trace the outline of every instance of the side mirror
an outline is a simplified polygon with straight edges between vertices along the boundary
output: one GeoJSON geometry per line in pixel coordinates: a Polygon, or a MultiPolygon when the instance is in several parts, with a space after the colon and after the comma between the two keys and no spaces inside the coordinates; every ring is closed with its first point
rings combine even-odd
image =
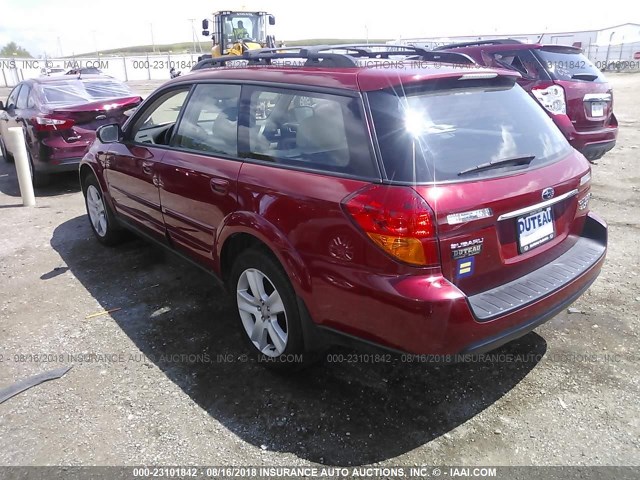
{"type": "Polygon", "coordinates": [[[2,101],[0,101],[0,111],[4,111],[5,109],[4,105],[2,101]]]}
{"type": "Polygon", "coordinates": [[[208,30],[203,30],[202,33],[203,36],[207,36],[207,38],[210,34],[210,31],[208,30]]]}
{"type": "Polygon", "coordinates": [[[269,15],[268,23],[272,26],[276,24],[275,16],[271,15],[269,15]]]}
{"type": "Polygon", "coordinates": [[[122,139],[123,135],[121,128],[119,124],[110,124],[99,127],[96,131],[96,137],[103,143],[114,143],[119,141],[122,139]]]}
{"type": "Polygon", "coordinates": [[[207,19],[203,19],[202,22],[202,29],[205,30],[209,30],[209,20],[207,19]]]}

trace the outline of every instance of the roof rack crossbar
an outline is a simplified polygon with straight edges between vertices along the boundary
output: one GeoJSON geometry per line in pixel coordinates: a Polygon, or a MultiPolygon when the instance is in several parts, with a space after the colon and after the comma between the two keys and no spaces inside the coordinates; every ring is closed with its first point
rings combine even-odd
{"type": "Polygon", "coordinates": [[[392,56],[403,56],[413,60],[419,60],[458,64],[475,64],[472,58],[465,54],[452,52],[438,52],[415,46],[384,44],[342,44],[338,45],[324,45],[293,47],[267,48],[246,51],[242,55],[217,57],[204,59],[196,64],[192,70],[198,70],[206,68],[227,66],[227,62],[246,61],[248,65],[272,65],[274,60],[299,59],[305,61],[299,66],[308,66],[350,68],[361,66],[358,62],[364,59],[388,59],[392,56]],[[341,50],[346,51],[342,53],[335,52],[341,50]]]}
{"type": "Polygon", "coordinates": [[[482,40],[465,42],[453,43],[448,44],[439,46],[432,50],[437,51],[454,48],[459,48],[475,46],[488,45],[515,44],[521,44],[522,42],[518,40],[509,38],[503,38],[505,39],[500,39],[482,40]]]}

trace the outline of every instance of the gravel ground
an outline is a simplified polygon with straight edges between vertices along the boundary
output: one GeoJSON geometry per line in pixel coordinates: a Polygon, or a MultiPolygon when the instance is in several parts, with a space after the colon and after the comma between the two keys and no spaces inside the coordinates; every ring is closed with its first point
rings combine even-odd
{"type": "MultiPolygon", "coordinates": [[[[37,208],[21,208],[14,166],[0,160],[0,388],[32,375],[65,365],[74,366],[65,377],[36,387],[0,405],[0,465],[133,465],[137,464],[296,465],[315,463],[326,465],[640,465],[638,314],[640,302],[637,247],[639,239],[640,75],[611,75],[620,127],[618,146],[593,168],[593,209],[609,221],[610,249],[603,272],[591,289],[568,310],[528,335],[498,350],[489,361],[438,367],[394,361],[389,363],[325,362],[295,376],[283,377],[246,360],[231,305],[212,278],[156,247],[135,239],[115,249],[104,248],[92,238],[75,175],[62,176],[55,185],[38,192],[37,208]],[[90,316],[114,308],[110,315],[90,316]]],[[[148,92],[155,84],[147,82],[132,86],[141,93],[148,92]]]]}

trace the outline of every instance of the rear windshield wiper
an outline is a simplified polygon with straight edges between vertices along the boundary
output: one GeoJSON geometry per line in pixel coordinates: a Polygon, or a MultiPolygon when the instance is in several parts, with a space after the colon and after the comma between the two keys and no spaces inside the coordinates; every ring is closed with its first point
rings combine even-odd
{"type": "Polygon", "coordinates": [[[535,155],[526,156],[509,158],[489,162],[465,169],[459,172],[458,175],[459,177],[468,173],[475,172],[497,168],[505,166],[520,166],[529,165],[534,158],[535,160],[535,155]]]}
{"type": "Polygon", "coordinates": [[[598,76],[593,74],[587,73],[574,73],[571,78],[581,80],[592,81],[597,80],[598,76]]]}

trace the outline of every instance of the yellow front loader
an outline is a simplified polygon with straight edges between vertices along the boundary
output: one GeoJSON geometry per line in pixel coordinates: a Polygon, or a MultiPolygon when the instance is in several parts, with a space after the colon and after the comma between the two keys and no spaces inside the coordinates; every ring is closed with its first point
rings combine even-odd
{"type": "Polygon", "coordinates": [[[275,25],[275,16],[264,12],[220,11],[214,13],[212,32],[209,28],[211,22],[207,19],[202,21],[203,35],[212,37],[212,46],[211,55],[204,55],[199,57],[199,61],[206,58],[230,55],[242,55],[245,51],[263,48],[275,48],[275,40],[273,35],[267,35],[267,25],[275,25]]]}

